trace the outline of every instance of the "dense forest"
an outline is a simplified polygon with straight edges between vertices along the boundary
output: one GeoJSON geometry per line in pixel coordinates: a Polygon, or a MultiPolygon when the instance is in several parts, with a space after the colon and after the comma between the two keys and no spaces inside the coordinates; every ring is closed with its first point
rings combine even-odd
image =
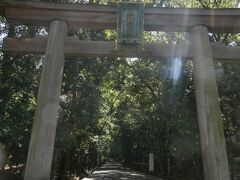
{"type": "MultiPolygon", "coordinates": [[[[147,171],[149,152],[154,153],[155,159],[155,175],[171,179],[203,180],[203,173],[198,126],[192,60],[182,60],[180,56],[172,59],[146,58],[84,57],[66,56],[61,96],[57,131],[52,168],[52,179],[70,179],[73,175],[82,176],[97,167],[107,159],[113,159],[141,171],[147,171]]],[[[16,174],[14,180],[17,176],[21,179],[27,155],[40,78],[42,67],[45,60],[44,56],[12,54],[0,51],[0,149],[4,149],[6,156],[6,168],[0,172],[16,174]]],[[[240,178],[240,65],[236,62],[227,62],[223,59],[215,62],[216,75],[227,147],[231,175],[233,180],[240,178]]],[[[147,6],[162,7],[236,8],[240,5],[238,0],[155,0],[147,6]]],[[[23,25],[15,26],[7,23],[3,15],[0,19],[0,35],[1,39],[6,36],[19,38],[30,37],[47,36],[49,28],[23,25]]],[[[116,32],[112,30],[93,30],[77,28],[69,31],[68,35],[86,41],[91,40],[116,41],[116,32]]],[[[189,39],[189,33],[144,32],[144,43],[154,42],[175,43],[183,39],[189,39]]],[[[237,46],[240,42],[240,35],[227,33],[209,33],[209,37],[212,42],[217,41],[229,46],[237,46]]],[[[55,2],[68,3],[113,4],[113,2],[102,0],[51,0],[55,2]]]]}

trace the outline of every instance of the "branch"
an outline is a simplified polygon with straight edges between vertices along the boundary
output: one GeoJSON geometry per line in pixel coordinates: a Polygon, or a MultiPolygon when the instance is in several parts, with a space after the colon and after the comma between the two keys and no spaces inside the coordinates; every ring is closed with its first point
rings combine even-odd
{"type": "Polygon", "coordinates": [[[157,100],[158,99],[156,94],[155,94],[154,90],[144,79],[137,71],[134,67],[130,65],[125,61],[124,61],[126,65],[132,69],[138,76],[140,79],[144,84],[150,91],[155,100],[157,100]]]}
{"type": "MultiPolygon", "coordinates": [[[[111,104],[109,112],[106,113],[107,118],[108,117],[114,112],[113,107],[114,109],[114,104],[120,96],[124,91],[123,91],[119,92],[119,93],[112,103],[111,104]]],[[[102,134],[103,130],[105,127],[107,123],[107,120],[106,120],[101,128],[100,127],[99,134],[102,134]]]]}
{"type": "Polygon", "coordinates": [[[226,33],[223,39],[223,42],[226,46],[228,43],[228,41],[227,40],[230,34],[231,33],[226,33]]]}

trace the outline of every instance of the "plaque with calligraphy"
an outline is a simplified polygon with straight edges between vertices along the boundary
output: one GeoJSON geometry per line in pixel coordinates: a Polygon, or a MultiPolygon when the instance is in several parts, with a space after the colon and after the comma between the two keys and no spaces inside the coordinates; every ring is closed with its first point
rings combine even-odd
{"type": "Polygon", "coordinates": [[[118,43],[123,44],[141,44],[142,42],[143,22],[144,8],[144,4],[142,3],[119,2],[118,5],[117,14],[118,12],[117,20],[118,34],[118,43]]]}

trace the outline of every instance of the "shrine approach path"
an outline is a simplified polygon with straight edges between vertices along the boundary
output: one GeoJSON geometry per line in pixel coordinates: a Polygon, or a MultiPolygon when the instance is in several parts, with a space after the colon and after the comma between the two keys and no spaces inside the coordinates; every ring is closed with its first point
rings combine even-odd
{"type": "Polygon", "coordinates": [[[108,162],[105,165],[93,172],[93,174],[82,180],[164,180],[159,178],[152,176],[148,175],[138,172],[132,170],[128,168],[123,168],[121,164],[108,162]]]}

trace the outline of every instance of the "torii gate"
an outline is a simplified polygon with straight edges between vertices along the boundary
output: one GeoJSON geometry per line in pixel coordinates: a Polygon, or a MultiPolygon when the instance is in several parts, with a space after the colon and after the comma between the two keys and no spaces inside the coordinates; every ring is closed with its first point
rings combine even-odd
{"type": "Polygon", "coordinates": [[[106,42],[100,41],[86,42],[66,37],[68,28],[76,27],[102,29],[112,29],[116,28],[116,7],[93,5],[47,3],[43,2],[23,2],[11,1],[6,3],[1,7],[4,11],[4,15],[9,22],[16,24],[26,24],[46,26],[50,25],[50,30],[48,38],[27,38],[23,39],[9,38],[5,38],[3,46],[4,51],[19,53],[26,53],[41,54],[45,53],[46,61],[42,72],[36,108],[25,173],[25,180],[48,180],[50,177],[51,165],[54,145],[60,94],[65,54],[72,54],[96,56],[155,57],[167,58],[174,56],[171,52],[172,48],[177,48],[183,59],[193,59],[194,71],[194,77],[196,89],[198,118],[200,133],[201,146],[205,180],[230,180],[228,160],[227,156],[225,139],[224,135],[216,81],[213,62],[213,59],[235,60],[240,59],[240,48],[236,47],[229,47],[214,43],[209,42],[208,32],[224,32],[235,33],[240,32],[240,9],[205,9],[145,8],[144,13],[144,29],[147,31],[190,32],[192,40],[192,42],[184,42],[176,45],[156,44],[145,44],[144,49],[128,48],[127,51],[123,48],[117,51],[115,49],[115,42],[106,42]]]}

